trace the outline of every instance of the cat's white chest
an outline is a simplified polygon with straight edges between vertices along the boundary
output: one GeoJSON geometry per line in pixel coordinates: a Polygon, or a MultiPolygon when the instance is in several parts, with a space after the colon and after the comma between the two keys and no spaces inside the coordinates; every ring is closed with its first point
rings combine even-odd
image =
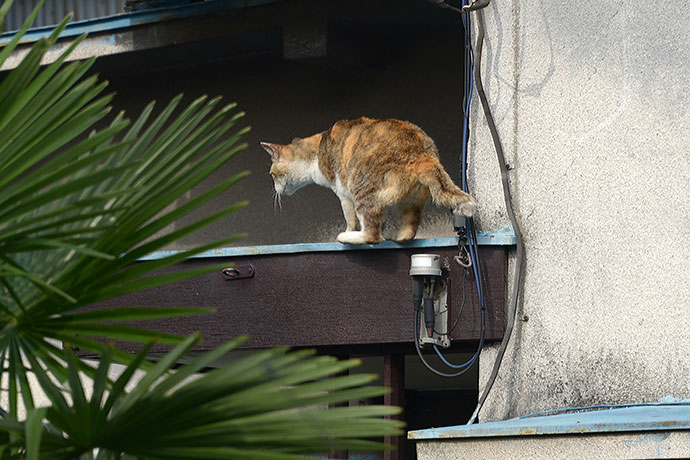
{"type": "Polygon", "coordinates": [[[318,162],[318,158],[314,158],[314,160],[308,163],[307,166],[308,173],[314,183],[318,185],[330,188],[333,188],[333,183],[328,180],[322,172],[319,166],[318,162]]]}
{"type": "Polygon", "coordinates": [[[327,179],[321,171],[317,164],[312,168],[313,170],[312,175],[314,182],[315,183],[322,186],[327,187],[332,187],[333,184],[327,179]]]}
{"type": "Polygon", "coordinates": [[[339,177],[336,176],[335,183],[334,185],[331,185],[331,187],[337,195],[338,197],[343,198],[347,198],[351,200],[352,196],[350,192],[341,181],[339,177]]]}

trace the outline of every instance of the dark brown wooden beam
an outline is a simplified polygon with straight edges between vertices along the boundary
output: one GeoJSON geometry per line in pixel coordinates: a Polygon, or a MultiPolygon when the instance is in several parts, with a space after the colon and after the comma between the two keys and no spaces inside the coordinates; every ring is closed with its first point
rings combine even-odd
{"type": "MultiPolygon", "coordinates": [[[[428,252],[440,254],[449,267],[451,324],[455,319],[460,307],[462,274],[461,267],[452,260],[457,251],[452,248],[428,248],[423,250],[407,249],[244,256],[227,259],[228,266],[252,266],[253,276],[230,279],[220,271],[174,284],[127,295],[91,308],[123,306],[208,306],[217,308],[217,313],[135,323],[136,326],[185,335],[201,331],[204,339],[198,350],[211,349],[236,336],[246,334],[251,337],[244,348],[262,348],[286,345],[294,347],[313,347],[338,349],[340,354],[354,353],[353,348],[364,354],[382,354],[383,349],[399,347],[409,348],[412,341],[412,278],[408,275],[410,254],[428,252]]],[[[507,254],[507,249],[499,246],[486,246],[480,248],[487,295],[486,340],[499,341],[503,336],[507,254]]],[[[478,341],[480,333],[480,319],[475,285],[469,275],[466,282],[466,301],[458,326],[451,335],[455,347],[464,347],[478,341]]],[[[191,259],[164,271],[173,272],[218,263],[222,258],[191,259]]],[[[127,351],[137,351],[140,347],[136,344],[118,344],[127,351]]],[[[164,351],[166,347],[159,347],[154,351],[164,351]]]]}

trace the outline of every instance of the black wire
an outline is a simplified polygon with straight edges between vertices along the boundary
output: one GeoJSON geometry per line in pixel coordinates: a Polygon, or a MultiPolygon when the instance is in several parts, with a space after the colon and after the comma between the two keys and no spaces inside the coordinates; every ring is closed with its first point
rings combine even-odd
{"type": "MultiPolygon", "coordinates": [[[[522,273],[524,265],[525,250],[521,231],[513,208],[506,162],[497,129],[495,125],[481,79],[481,58],[485,29],[482,10],[477,8],[476,12],[478,23],[476,55],[474,70],[474,80],[484,113],[493,141],[499,164],[506,208],[515,235],[517,249],[516,260],[511,297],[506,328],[493,368],[481,397],[468,423],[472,424],[476,419],[494,384],[509,341],[511,336],[515,321],[522,273]]],[[[480,7],[488,5],[488,0],[482,0],[480,7]]]]}
{"type": "MultiPolygon", "coordinates": [[[[441,377],[452,378],[460,376],[466,373],[475,366],[469,366],[455,373],[446,373],[438,371],[430,365],[428,363],[422,355],[419,343],[419,315],[417,311],[415,311],[413,322],[415,349],[420,360],[424,365],[428,369],[433,373],[441,377]]],[[[482,309],[482,323],[484,323],[485,311],[482,309]]],[[[479,342],[483,344],[484,335],[483,332],[479,342]]],[[[474,355],[478,354],[481,349],[480,347],[474,355]]]]}
{"type": "MultiPolygon", "coordinates": [[[[463,84],[464,88],[463,101],[463,118],[465,117],[465,110],[468,101],[470,89],[470,63],[472,59],[470,32],[470,20],[469,15],[462,14],[463,22],[463,29],[464,37],[463,41],[464,47],[464,60],[463,64],[464,68],[464,77],[463,84]]],[[[467,120],[463,119],[463,128],[468,125],[467,120]]]]}
{"type": "Polygon", "coordinates": [[[463,152],[461,164],[462,167],[460,181],[461,187],[463,187],[463,191],[468,192],[466,180],[467,176],[467,155],[470,134],[469,117],[469,110],[468,103],[471,96],[472,80],[472,75],[471,71],[473,58],[473,54],[471,36],[471,19],[469,14],[461,14],[464,31],[464,59],[463,104],[462,108],[463,120],[463,152]]]}
{"type": "Polygon", "coordinates": [[[640,407],[677,406],[686,406],[690,407],[690,401],[681,400],[677,402],[651,402],[633,403],[611,404],[601,404],[586,406],[570,407],[553,409],[541,411],[524,415],[518,418],[521,419],[566,413],[593,411],[603,409],[631,408],[640,407]]]}
{"type": "MultiPolygon", "coordinates": [[[[464,147],[466,152],[469,135],[468,114],[465,113],[467,105],[469,76],[468,75],[469,63],[473,60],[474,80],[488,126],[491,134],[499,165],[506,209],[515,235],[517,251],[511,296],[506,329],[488,381],[484,391],[468,423],[474,422],[495,382],[498,372],[514,327],[517,309],[517,304],[524,265],[525,251],[522,233],[516,218],[512,203],[506,162],[498,133],[483,87],[481,76],[481,59],[485,30],[483,15],[481,10],[489,5],[490,0],[477,0],[469,7],[468,11],[476,11],[478,22],[476,59],[474,59],[475,53],[472,47],[471,38],[470,15],[464,10],[442,4],[440,5],[463,14],[463,24],[465,28],[465,89],[463,111],[463,119],[468,131],[464,147]]],[[[477,248],[473,219],[468,219],[470,228],[467,234],[473,234],[473,248],[477,248]]],[[[477,264],[477,273],[480,285],[480,293],[483,276],[481,276],[481,265],[477,264]]],[[[463,171],[466,177],[467,162],[463,160],[463,171]]],[[[417,330],[415,329],[415,341],[417,345],[417,330]]],[[[482,309],[482,317],[486,311],[482,309]]],[[[478,249],[474,253],[478,255],[478,249]]],[[[418,354],[422,358],[420,350],[418,354]]]]}
{"type": "MultiPolygon", "coordinates": [[[[456,374],[448,374],[438,371],[430,366],[424,359],[419,346],[419,335],[418,313],[415,313],[414,324],[415,348],[420,359],[427,368],[437,375],[444,377],[454,377],[462,375],[471,369],[478,360],[478,356],[482,350],[485,338],[486,322],[485,295],[483,279],[473,218],[469,218],[468,233],[469,244],[472,245],[474,257],[472,261],[476,268],[478,296],[481,316],[480,335],[478,346],[474,354],[466,363],[473,363],[456,374]]],[[[463,152],[466,152],[469,138],[469,128],[467,106],[471,90],[471,65],[473,56],[470,32],[470,14],[464,14],[463,10],[441,3],[440,6],[453,10],[462,14],[463,25],[465,34],[464,46],[465,56],[464,64],[465,72],[463,103],[463,133],[464,141],[463,152]],[[465,130],[468,131],[465,137],[465,130]]],[[[467,166],[466,155],[462,155],[460,184],[467,193],[466,174],[467,166]]],[[[465,288],[463,271],[463,300],[454,325],[448,333],[439,335],[449,335],[457,326],[464,304],[465,288]]],[[[453,365],[447,362],[436,347],[436,351],[444,363],[452,367],[453,365]]],[[[459,245],[460,247],[462,238],[459,234],[459,245]]]]}
{"type": "Polygon", "coordinates": [[[419,312],[415,310],[413,322],[415,345],[416,351],[423,364],[433,373],[442,377],[451,378],[459,376],[464,374],[474,367],[477,362],[485,341],[486,321],[486,309],[485,302],[486,297],[484,292],[483,277],[480,273],[480,268],[478,252],[477,240],[472,219],[470,219],[469,234],[469,244],[473,245],[475,257],[477,264],[477,270],[479,289],[482,294],[479,298],[479,303],[481,320],[480,327],[480,339],[476,350],[470,359],[461,365],[454,365],[445,359],[437,348],[435,349],[443,363],[450,367],[463,368],[461,371],[453,374],[444,373],[437,370],[427,363],[422,354],[419,344],[419,312]]]}
{"type": "Polygon", "coordinates": [[[444,8],[450,9],[457,12],[462,14],[464,12],[459,8],[454,7],[445,3],[441,3],[437,5],[444,8]]]}
{"type": "Polygon", "coordinates": [[[486,309],[486,295],[484,287],[484,276],[483,276],[481,260],[479,254],[479,250],[474,222],[474,221],[471,217],[469,220],[469,226],[470,228],[469,235],[471,235],[471,240],[469,243],[473,246],[475,257],[473,264],[476,264],[476,267],[479,285],[479,291],[481,294],[480,309],[486,309]]]}

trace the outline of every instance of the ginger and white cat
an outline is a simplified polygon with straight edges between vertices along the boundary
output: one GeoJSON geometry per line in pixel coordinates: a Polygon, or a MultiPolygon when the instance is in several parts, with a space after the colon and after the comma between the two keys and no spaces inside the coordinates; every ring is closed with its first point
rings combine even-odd
{"type": "Polygon", "coordinates": [[[387,208],[396,205],[401,214],[402,227],[394,240],[403,241],[414,239],[421,220],[422,209],[429,198],[439,205],[450,207],[456,213],[470,218],[476,210],[476,201],[454,184],[440,163],[436,146],[430,137],[419,127],[409,122],[392,119],[371,119],[363,117],[358,119],[338,121],[328,130],[303,139],[296,138],[288,145],[260,143],[271,156],[273,162],[270,171],[277,194],[291,195],[303,186],[313,183],[332,189],[340,199],[347,226],[346,231],[337,236],[338,242],[352,244],[370,244],[382,241],[381,224],[387,208]],[[362,230],[356,231],[358,223],[362,230]]]}

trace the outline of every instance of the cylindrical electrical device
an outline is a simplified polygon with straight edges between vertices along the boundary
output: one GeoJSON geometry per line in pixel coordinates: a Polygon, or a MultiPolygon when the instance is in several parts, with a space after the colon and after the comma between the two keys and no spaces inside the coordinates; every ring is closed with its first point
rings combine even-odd
{"type": "Polygon", "coordinates": [[[435,254],[415,254],[411,256],[411,261],[410,276],[441,276],[442,273],[441,268],[441,259],[439,255],[435,254]]]}
{"type": "Polygon", "coordinates": [[[424,345],[438,344],[446,348],[451,344],[447,332],[447,309],[446,305],[447,295],[447,290],[441,267],[441,256],[437,254],[416,254],[411,256],[411,262],[410,275],[414,278],[413,300],[415,316],[422,316],[424,320],[424,327],[417,331],[419,341],[424,345]]]}

